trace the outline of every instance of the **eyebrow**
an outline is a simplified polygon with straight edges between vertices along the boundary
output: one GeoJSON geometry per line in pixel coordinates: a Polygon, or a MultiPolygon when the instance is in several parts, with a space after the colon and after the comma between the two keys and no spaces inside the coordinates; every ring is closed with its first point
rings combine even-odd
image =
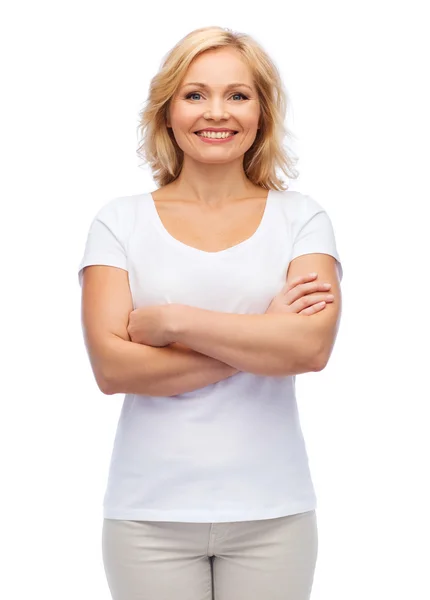
{"type": "MultiPolygon", "coordinates": [[[[183,88],[189,86],[197,86],[206,89],[210,88],[209,87],[208,85],[200,82],[188,82],[182,86],[183,88]]],[[[252,88],[248,85],[244,83],[237,82],[235,83],[227,84],[226,89],[229,89],[237,87],[246,87],[250,89],[252,92],[252,88]]]]}

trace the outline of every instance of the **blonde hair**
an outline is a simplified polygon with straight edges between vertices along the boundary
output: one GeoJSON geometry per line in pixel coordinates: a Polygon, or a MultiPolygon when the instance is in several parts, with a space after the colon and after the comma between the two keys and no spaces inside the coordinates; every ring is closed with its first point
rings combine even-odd
{"type": "Polygon", "coordinates": [[[220,27],[212,26],[197,29],[188,34],[175,45],[165,57],[160,69],[150,82],[149,95],[144,108],[140,111],[138,128],[141,132],[143,140],[136,153],[151,167],[153,178],[160,187],[167,185],[179,176],[183,162],[183,152],[176,142],[172,130],[167,128],[167,117],[169,104],[185,75],[192,60],[206,51],[228,46],[237,49],[251,71],[258,94],[261,108],[260,120],[255,141],[245,154],[243,164],[246,177],[256,185],[269,189],[284,190],[289,187],[276,175],[276,166],[290,179],[297,179],[298,173],[294,166],[298,159],[283,145],[284,137],[296,137],[284,126],[288,97],[284,89],[277,67],[260,45],[249,35],[220,27]]]}

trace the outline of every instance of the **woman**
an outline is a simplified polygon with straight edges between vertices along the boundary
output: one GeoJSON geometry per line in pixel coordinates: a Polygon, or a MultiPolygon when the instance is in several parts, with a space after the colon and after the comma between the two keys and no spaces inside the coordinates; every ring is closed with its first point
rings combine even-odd
{"type": "Polygon", "coordinates": [[[97,383],[105,394],[126,393],[116,433],[104,503],[103,560],[110,591],[115,600],[147,599],[228,600],[306,600],[310,595],[317,555],[316,501],[295,399],[295,374],[324,369],[333,347],[340,317],[342,271],[330,218],[313,198],[287,189],[275,173],[276,166],[294,178],[293,161],[283,146],[286,97],[276,67],[258,43],[249,36],[213,26],[191,32],[172,49],[151,84],[148,103],[140,118],[144,141],[140,149],[160,188],[153,192],[112,199],[95,215],[78,273],[82,289],[82,320],[88,352],[97,383]]]}

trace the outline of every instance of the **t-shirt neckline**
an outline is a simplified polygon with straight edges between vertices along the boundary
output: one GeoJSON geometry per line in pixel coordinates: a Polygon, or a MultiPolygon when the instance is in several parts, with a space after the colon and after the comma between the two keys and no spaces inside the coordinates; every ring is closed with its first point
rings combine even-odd
{"type": "Polygon", "coordinates": [[[173,237],[166,229],[158,213],[152,193],[147,194],[154,223],[157,229],[161,234],[170,244],[182,249],[187,252],[201,255],[218,257],[238,251],[251,245],[257,241],[259,237],[263,234],[266,228],[273,200],[275,190],[269,189],[263,214],[259,224],[255,232],[250,237],[235,245],[219,251],[212,252],[199,249],[188,245],[173,237]]]}

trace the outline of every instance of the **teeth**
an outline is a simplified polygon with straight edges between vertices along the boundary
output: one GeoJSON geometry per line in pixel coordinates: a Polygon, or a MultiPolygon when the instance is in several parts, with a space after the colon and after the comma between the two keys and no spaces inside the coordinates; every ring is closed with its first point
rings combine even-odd
{"type": "Polygon", "coordinates": [[[224,138],[229,137],[234,135],[234,133],[230,132],[210,132],[204,131],[202,132],[197,132],[197,135],[204,137],[215,138],[224,138]]]}

